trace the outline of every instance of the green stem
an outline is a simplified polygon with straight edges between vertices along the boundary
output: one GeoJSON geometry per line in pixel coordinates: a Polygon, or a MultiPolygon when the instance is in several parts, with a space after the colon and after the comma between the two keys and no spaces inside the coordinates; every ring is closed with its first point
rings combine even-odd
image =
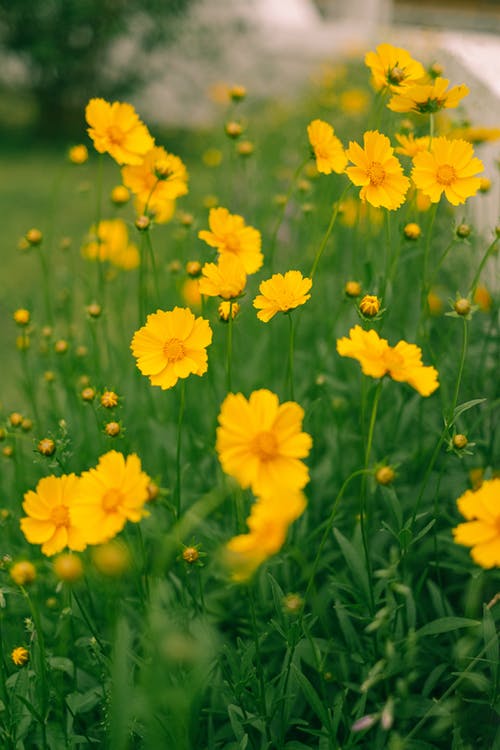
{"type": "Polygon", "coordinates": [[[153,276],[153,281],[156,298],[155,306],[159,308],[160,300],[160,296],[158,282],[158,276],[156,264],[155,256],[150,234],[150,230],[149,228],[144,232],[145,236],[146,245],[149,252],[151,263],[151,268],[153,276]]]}
{"type": "Polygon", "coordinates": [[[36,640],[38,648],[40,665],[41,697],[41,704],[40,721],[42,736],[42,746],[43,750],[48,750],[46,731],[46,725],[49,709],[49,687],[47,675],[46,655],[44,638],[40,620],[38,610],[35,604],[24,587],[20,587],[28,603],[32,616],[36,634],[36,640]]]}
{"type": "Polygon", "coordinates": [[[494,249],[496,244],[500,240],[500,236],[497,236],[489,246],[486,251],[482,259],[471,284],[470,283],[469,293],[474,293],[478,283],[480,276],[485,265],[490,255],[494,249]]]}
{"type": "Polygon", "coordinates": [[[465,362],[467,352],[468,340],[468,320],[463,316],[462,346],[460,363],[456,382],[452,404],[449,412],[448,423],[450,423],[453,419],[454,412],[457,405],[459,393],[465,362]]]}
{"type": "Polygon", "coordinates": [[[105,304],[105,277],[103,265],[103,261],[101,258],[101,239],[99,231],[101,220],[102,189],[103,175],[103,154],[100,154],[98,158],[96,186],[96,231],[97,253],[97,299],[103,308],[105,304]]]}
{"type": "Polygon", "coordinates": [[[425,245],[423,262],[422,279],[421,299],[420,308],[420,314],[418,326],[418,330],[422,328],[423,321],[427,314],[428,306],[427,297],[429,289],[428,270],[432,233],[437,211],[438,203],[435,203],[430,210],[430,214],[425,245]]]}
{"type": "Polygon", "coordinates": [[[232,350],[233,328],[233,300],[229,300],[229,313],[227,329],[226,350],[226,381],[227,393],[231,392],[232,388],[231,370],[232,368],[232,350]]]}
{"type": "Polygon", "coordinates": [[[252,588],[248,588],[249,609],[251,617],[252,631],[256,655],[256,667],[259,685],[259,696],[263,721],[265,730],[266,738],[270,747],[272,739],[270,733],[267,706],[262,656],[260,648],[258,633],[254,598],[252,588]]]}
{"type": "Polygon", "coordinates": [[[182,434],[182,427],[185,404],[185,379],[182,379],[180,386],[180,397],[178,417],[177,430],[176,463],[176,485],[175,489],[176,507],[176,514],[177,520],[180,516],[181,504],[181,456],[182,434]]]}
{"type": "Polygon", "coordinates": [[[335,202],[328,227],[320,245],[316,253],[309,277],[312,279],[316,270],[331,233],[335,223],[342,201],[347,193],[351,186],[349,184],[342,193],[339,199],[335,202]]]}
{"type": "Polygon", "coordinates": [[[289,349],[288,366],[287,379],[289,387],[290,397],[291,401],[295,400],[294,391],[294,351],[295,329],[292,311],[289,311],[287,315],[289,322],[289,349]]]}
{"type": "Polygon", "coordinates": [[[362,479],[361,496],[360,527],[366,563],[369,586],[371,613],[373,613],[375,608],[370,557],[366,524],[367,518],[366,502],[367,496],[367,483],[366,483],[368,467],[370,460],[376,419],[382,384],[382,380],[380,380],[376,389],[371,412],[367,440],[365,450],[364,466],[365,472],[362,479]]]}
{"type": "Polygon", "coordinates": [[[290,185],[279,215],[274,227],[269,245],[269,254],[268,252],[270,270],[272,270],[277,236],[285,215],[286,209],[290,200],[296,182],[302,170],[311,157],[308,155],[304,160],[297,168],[291,180],[290,185]]]}
{"type": "Polygon", "coordinates": [[[385,216],[386,234],[385,263],[385,271],[380,293],[382,300],[384,299],[388,279],[392,276],[392,238],[390,218],[390,211],[386,210],[385,216]]]}

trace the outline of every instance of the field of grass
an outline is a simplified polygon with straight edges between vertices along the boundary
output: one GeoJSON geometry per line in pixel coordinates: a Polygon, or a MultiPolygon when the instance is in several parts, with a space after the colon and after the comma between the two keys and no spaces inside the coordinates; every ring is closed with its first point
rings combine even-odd
{"type": "MultiPolygon", "coordinates": [[[[386,107],[388,96],[373,93],[367,67],[352,63],[325,67],[294,105],[227,100],[213,129],[170,133],[151,127],[156,143],[181,158],[189,174],[188,194],[178,197],[171,221],[159,223],[150,210],[157,185],[174,177],[155,161],[155,187],[142,207],[114,204],[108,196],[124,175],[109,154],[97,155],[83,125],[73,143],[87,143],[89,159],[79,166],[68,159],[67,146],[19,148],[2,154],[2,348],[5,356],[0,403],[1,646],[0,745],[7,750],[78,748],[209,750],[351,750],[470,750],[499,747],[500,469],[498,362],[500,345],[497,229],[474,227],[472,204],[483,199],[477,184],[455,209],[445,197],[431,204],[411,186],[399,208],[373,207],[346,173],[318,173],[306,128],[316,118],[332,124],[345,149],[371,129],[385,134],[396,148],[396,134],[451,138],[462,122],[455,108],[436,115],[395,114],[386,107]],[[191,261],[201,266],[225,255],[220,243],[203,240],[215,207],[224,207],[261,233],[263,262],[229,303],[240,308],[233,321],[219,319],[219,298],[200,294],[191,261]],[[154,357],[188,358],[171,316],[174,308],[189,309],[211,335],[207,367],[187,369],[172,387],[159,388],[138,351],[141,332],[159,310],[166,314],[164,340],[154,357]],[[267,279],[294,269],[313,281],[309,292],[263,323],[253,302],[267,279]],[[114,253],[95,232],[96,223],[122,218],[128,238],[114,253]],[[228,122],[242,124],[244,133],[234,140],[224,132],[228,122]],[[33,227],[42,232],[41,243],[23,240],[33,227]],[[356,330],[364,343],[347,352],[356,330]],[[470,524],[455,541],[453,530],[467,520],[470,524]],[[63,528],[52,549],[40,547],[63,528]],[[237,151],[247,139],[253,146],[245,156],[237,151]],[[150,218],[138,229],[137,216],[150,218]],[[63,482],[74,482],[63,496],[63,482]]],[[[234,250],[241,238],[236,223],[225,238],[234,250]]],[[[409,178],[413,159],[395,154],[409,178]]]]}

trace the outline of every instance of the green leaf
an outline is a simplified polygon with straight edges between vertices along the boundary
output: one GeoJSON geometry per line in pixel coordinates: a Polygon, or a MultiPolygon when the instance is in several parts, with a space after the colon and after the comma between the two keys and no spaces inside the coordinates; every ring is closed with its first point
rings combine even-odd
{"type": "Polygon", "coordinates": [[[483,636],[486,652],[486,657],[488,661],[493,685],[496,685],[498,680],[499,660],[499,643],[498,634],[494,618],[490,609],[484,604],[483,613],[483,636]]]}
{"type": "Polygon", "coordinates": [[[449,632],[466,627],[476,627],[481,624],[481,621],[469,618],[449,616],[450,617],[445,617],[439,618],[425,625],[416,632],[417,636],[421,637],[449,632]]]}
{"type": "Polygon", "coordinates": [[[451,421],[449,427],[458,419],[458,417],[462,414],[475,406],[480,404],[486,401],[486,398],[480,398],[478,399],[474,399],[463,403],[457,406],[454,410],[453,417],[451,421]]]}
{"type": "Polygon", "coordinates": [[[362,589],[367,603],[370,599],[369,583],[365,563],[364,552],[356,549],[353,544],[344,537],[338,529],[334,528],[334,534],[341,549],[347,564],[355,580],[362,589]]]}
{"type": "Polygon", "coordinates": [[[325,727],[329,728],[330,724],[330,717],[326,707],[310,682],[301,671],[297,668],[295,664],[292,664],[292,669],[297,680],[310,706],[325,727]]]}

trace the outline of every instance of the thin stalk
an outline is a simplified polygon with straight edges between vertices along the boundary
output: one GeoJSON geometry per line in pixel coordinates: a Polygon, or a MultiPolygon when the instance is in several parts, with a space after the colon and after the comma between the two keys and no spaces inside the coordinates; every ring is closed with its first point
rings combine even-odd
{"type": "Polygon", "coordinates": [[[311,157],[308,155],[300,164],[297,168],[291,180],[289,188],[285,197],[281,210],[274,227],[269,245],[269,262],[270,268],[272,271],[274,257],[275,247],[277,236],[285,215],[286,209],[290,200],[295,184],[301,172],[311,157]]]}
{"type": "Polygon", "coordinates": [[[248,588],[249,609],[251,617],[252,631],[256,654],[256,666],[259,685],[259,697],[261,708],[262,716],[264,723],[266,738],[270,747],[272,739],[270,734],[265,687],[263,664],[258,635],[255,605],[252,588],[248,588]]]}
{"type": "Polygon", "coordinates": [[[151,239],[149,227],[145,232],[146,245],[149,252],[151,263],[151,267],[153,278],[153,283],[156,297],[155,306],[159,308],[160,299],[160,295],[158,283],[158,276],[155,257],[154,251],[151,239]]]}
{"type": "Polygon", "coordinates": [[[292,312],[290,311],[287,315],[289,322],[289,350],[287,374],[287,378],[291,401],[295,400],[294,391],[294,351],[295,327],[292,312]]]}
{"type": "Polygon", "coordinates": [[[35,604],[24,587],[20,587],[28,603],[32,616],[36,634],[36,639],[38,647],[40,663],[41,697],[41,705],[40,722],[42,737],[42,746],[43,750],[48,750],[46,731],[46,725],[49,709],[49,687],[47,673],[45,643],[38,610],[35,604]]]}
{"type": "Polygon", "coordinates": [[[490,255],[494,249],[500,238],[498,235],[489,246],[486,251],[481,261],[474,277],[470,285],[469,289],[469,293],[473,293],[477,286],[480,276],[485,265],[490,255]]]}
{"type": "Polygon", "coordinates": [[[231,392],[232,388],[231,370],[232,368],[232,351],[233,329],[233,300],[229,300],[229,313],[227,329],[226,350],[226,381],[227,393],[231,392]]]}
{"type": "Polygon", "coordinates": [[[175,490],[176,506],[176,514],[177,520],[180,516],[181,504],[181,457],[182,435],[182,427],[185,405],[185,380],[182,379],[180,387],[180,396],[178,417],[177,430],[176,463],[176,485],[175,490]]]}
{"type": "Polygon", "coordinates": [[[342,201],[346,194],[350,188],[350,183],[342,193],[339,199],[335,202],[329,224],[321,243],[316,253],[309,277],[312,279],[316,270],[331,233],[335,223],[342,201]]]}
{"type": "Polygon", "coordinates": [[[427,298],[429,288],[428,273],[429,258],[432,233],[437,211],[438,203],[435,203],[430,210],[430,214],[425,245],[423,262],[422,279],[420,314],[418,326],[418,330],[420,330],[422,326],[424,317],[426,316],[428,307],[427,298]]]}

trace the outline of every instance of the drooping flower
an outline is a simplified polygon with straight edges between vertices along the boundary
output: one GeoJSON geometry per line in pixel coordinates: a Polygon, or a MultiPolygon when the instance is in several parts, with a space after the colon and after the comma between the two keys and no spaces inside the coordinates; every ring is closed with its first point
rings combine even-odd
{"type": "Polygon", "coordinates": [[[261,250],[261,235],[258,230],[246,225],[242,216],[230,214],[226,208],[211,208],[209,215],[209,223],[210,231],[202,230],[198,233],[198,237],[212,247],[217,248],[220,254],[231,253],[237,256],[241,262],[247,275],[254,273],[262,266],[263,258],[261,250]]]}
{"type": "Polygon", "coordinates": [[[86,106],[86,120],[89,125],[88,133],[93,141],[95,149],[100,153],[109,153],[118,164],[140,164],[145,154],[153,148],[154,142],[146,126],[142,123],[133,106],[127,103],[116,102],[110,103],[101,98],[92,98],[86,106]]]}
{"type": "Polygon", "coordinates": [[[225,300],[235,299],[241,295],[246,285],[246,274],[240,259],[235,255],[229,253],[225,253],[220,256],[217,264],[213,263],[205,263],[201,270],[202,276],[199,280],[199,287],[200,293],[209,296],[218,296],[225,300]]]}
{"type": "Polygon", "coordinates": [[[212,341],[212,331],[207,320],[200,317],[196,318],[189,308],[175,307],[172,311],[159,310],[155,313],[148,315],[146,324],[134,334],[131,344],[131,349],[137,360],[137,366],[144,375],[149,376],[151,384],[160,386],[163,390],[173,387],[180,378],[187,378],[190,374],[202,375],[206,372],[208,359],[206,349],[212,341]]]}
{"type": "Polygon", "coordinates": [[[478,564],[484,568],[489,568],[500,566],[500,477],[484,481],[476,491],[467,490],[456,502],[460,513],[468,520],[453,529],[454,542],[471,547],[471,557],[478,564]]]}
{"type": "Polygon", "coordinates": [[[365,56],[365,63],[371,70],[374,87],[378,90],[386,88],[395,91],[405,87],[409,84],[418,82],[426,77],[425,69],[421,63],[413,59],[407,50],[385,43],[377,46],[375,52],[370,51],[365,56]]]}
{"type": "Polygon", "coordinates": [[[308,293],[312,286],[312,279],[302,276],[302,273],[296,270],[290,270],[283,275],[278,273],[273,275],[270,279],[261,282],[259,288],[260,294],[253,300],[253,306],[258,310],[257,317],[264,322],[268,323],[277,312],[288,312],[305,303],[310,297],[308,293]]]}
{"type": "Polygon", "coordinates": [[[40,479],[34,491],[28,491],[24,496],[23,508],[26,514],[20,521],[21,530],[30,544],[41,544],[41,550],[44,555],[51,556],[67,547],[75,551],[80,551],[86,548],[86,540],[81,530],[71,519],[70,510],[75,501],[79,486],[79,478],[73,474],[58,476],[48,476],[40,479]]]}
{"type": "Polygon", "coordinates": [[[346,152],[348,159],[355,165],[346,168],[346,173],[355,186],[361,186],[360,197],[375,207],[384,207],[390,210],[396,210],[403,202],[407,191],[410,185],[410,181],[404,174],[400,163],[394,155],[394,151],[390,144],[389,138],[377,131],[367,131],[364,135],[364,149],[357,142],[350,142],[349,147],[346,152]]]}
{"type": "Polygon", "coordinates": [[[151,480],[142,469],[139,457],[135,454],[131,454],[125,458],[121,453],[113,450],[101,456],[96,467],[82,473],[75,498],[70,508],[71,522],[79,529],[87,544],[98,544],[108,541],[122,530],[127,521],[138,522],[147,514],[144,508],[148,495],[148,485],[151,480]]]}
{"type": "Polygon", "coordinates": [[[468,197],[475,195],[480,187],[480,180],[476,175],[484,169],[481,160],[474,156],[472,144],[462,140],[451,140],[442,136],[433,139],[430,150],[417,153],[413,160],[412,178],[417,188],[421,190],[433,203],[438,203],[443,193],[452,206],[464,203],[468,197]]]}
{"type": "Polygon", "coordinates": [[[153,147],[138,165],[122,167],[122,178],[124,185],[136,195],[136,210],[141,214],[148,212],[153,213],[157,222],[163,223],[171,218],[174,211],[174,200],[188,192],[188,174],[185,166],[180,158],[168,152],[162,147],[153,147]]]}
{"type": "Polygon", "coordinates": [[[311,436],[302,431],[303,410],[296,402],[287,402],[280,404],[277,396],[266,388],[253,392],[248,400],[241,393],[228,395],[222,404],[217,432],[216,448],[223,470],[237,480],[243,488],[251,487],[256,495],[270,495],[280,492],[301,490],[309,480],[308,467],[300,460],[308,456],[312,443],[311,436]]]}
{"type": "Polygon", "coordinates": [[[343,173],[347,163],[347,159],[342,145],[340,141],[334,134],[334,130],[332,126],[326,122],[319,119],[315,119],[308,125],[307,129],[309,141],[313,149],[316,161],[317,170],[324,174],[329,174],[333,171],[339,174],[343,173]]]}
{"type": "Polygon", "coordinates": [[[95,225],[91,228],[88,241],[81,248],[83,257],[92,260],[108,261],[113,265],[124,270],[131,270],[137,267],[140,262],[139,252],[137,246],[130,242],[127,225],[122,219],[114,219],[110,220],[102,220],[99,224],[97,231],[95,225]]]}
{"type": "Polygon", "coordinates": [[[250,532],[238,535],[229,540],[225,548],[225,561],[231,572],[232,579],[239,582],[247,580],[265,560],[278,552],[284,544],[289,526],[295,520],[302,514],[306,506],[306,499],[302,492],[296,492],[282,491],[270,497],[257,498],[251,509],[247,523],[250,532]]]}
{"type": "Polygon", "coordinates": [[[459,102],[470,92],[465,83],[448,89],[449,80],[438,77],[431,83],[406,86],[392,96],[387,106],[393,111],[398,113],[415,112],[421,114],[431,114],[445,108],[456,108],[459,102]]]}
{"type": "Polygon", "coordinates": [[[397,141],[399,142],[400,146],[395,148],[395,152],[404,155],[414,158],[415,155],[421,151],[427,151],[430,143],[430,136],[424,136],[416,138],[411,132],[409,135],[399,134],[395,135],[397,141]]]}
{"type": "Polygon", "coordinates": [[[419,347],[402,340],[395,347],[391,347],[386,339],[381,339],[375,330],[365,331],[357,324],[349,331],[349,336],[337,340],[337,350],[340,355],[354,358],[360,362],[363,373],[374,378],[380,378],[387,374],[394,380],[407,383],[423,396],[429,396],[439,387],[437,370],[431,366],[423,366],[422,361],[422,352],[419,347]]]}

